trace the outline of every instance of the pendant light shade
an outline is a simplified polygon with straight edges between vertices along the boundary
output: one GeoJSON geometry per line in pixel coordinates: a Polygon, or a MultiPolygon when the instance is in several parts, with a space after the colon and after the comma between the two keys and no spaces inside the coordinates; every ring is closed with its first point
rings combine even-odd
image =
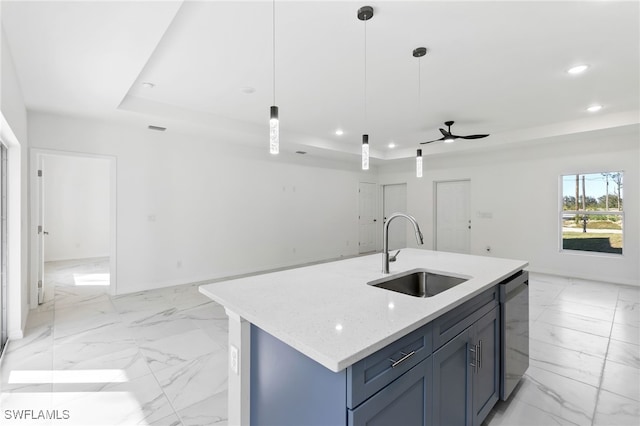
{"type": "Polygon", "coordinates": [[[276,46],[275,23],[275,0],[273,0],[272,6],[273,28],[272,26],[273,36],[273,104],[270,108],[269,135],[269,146],[270,154],[279,154],[279,121],[278,106],[276,106],[275,94],[276,92],[276,46]]]}
{"type": "Polygon", "coordinates": [[[362,138],[362,170],[369,170],[369,148],[368,135],[363,133],[362,138]]]}
{"type": "Polygon", "coordinates": [[[416,162],[416,177],[420,179],[423,175],[423,166],[422,151],[421,149],[417,149],[416,162]]]}
{"type": "Polygon", "coordinates": [[[270,127],[270,154],[279,154],[279,129],[278,106],[270,106],[270,122],[269,120],[270,127]]]}

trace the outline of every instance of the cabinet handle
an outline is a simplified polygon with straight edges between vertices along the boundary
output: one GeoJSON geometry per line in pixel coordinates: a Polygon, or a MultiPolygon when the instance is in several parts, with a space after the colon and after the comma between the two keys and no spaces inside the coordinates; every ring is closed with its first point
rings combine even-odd
{"type": "Polygon", "coordinates": [[[478,368],[481,369],[482,367],[482,340],[479,340],[478,347],[478,368]]]}
{"type": "Polygon", "coordinates": [[[478,356],[477,357],[478,349],[478,345],[473,345],[473,347],[469,349],[472,354],[473,354],[472,361],[470,362],[470,366],[473,367],[473,372],[475,373],[477,372],[478,356]]]}
{"type": "Polygon", "coordinates": [[[411,351],[409,354],[402,352],[400,353],[404,356],[403,357],[396,361],[390,358],[389,357],[389,361],[392,363],[390,367],[394,368],[415,354],[415,351],[411,351]]]}

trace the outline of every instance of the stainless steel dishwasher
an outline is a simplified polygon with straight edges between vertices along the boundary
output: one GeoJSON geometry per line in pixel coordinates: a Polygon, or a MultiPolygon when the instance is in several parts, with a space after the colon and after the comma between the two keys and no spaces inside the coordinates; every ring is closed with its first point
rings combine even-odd
{"type": "Polygon", "coordinates": [[[521,271],[500,283],[501,335],[500,390],[500,400],[506,400],[510,395],[526,371],[529,365],[529,302],[528,271],[521,271]]]}

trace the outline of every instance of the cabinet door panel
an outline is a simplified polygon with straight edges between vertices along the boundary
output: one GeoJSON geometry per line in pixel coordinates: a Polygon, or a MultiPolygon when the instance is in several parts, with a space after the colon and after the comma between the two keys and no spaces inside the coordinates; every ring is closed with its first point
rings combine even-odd
{"type": "Polygon", "coordinates": [[[353,426],[393,426],[397,425],[416,426],[427,426],[431,424],[430,417],[430,402],[432,397],[431,378],[432,361],[429,357],[377,393],[354,410],[348,410],[348,425],[353,426]]]}
{"type": "Polygon", "coordinates": [[[474,332],[473,341],[478,343],[480,363],[474,378],[473,402],[474,418],[473,425],[480,425],[498,399],[499,395],[499,337],[500,327],[498,311],[497,307],[481,318],[474,326],[474,332]]]}
{"type": "Polygon", "coordinates": [[[470,353],[471,329],[466,329],[434,353],[433,358],[433,421],[435,425],[444,426],[465,426],[471,424],[471,390],[472,382],[470,362],[471,358],[470,353]]]}
{"type": "Polygon", "coordinates": [[[496,286],[471,299],[436,319],[433,324],[433,348],[437,349],[474,323],[499,304],[499,296],[496,286]]]}
{"type": "Polygon", "coordinates": [[[360,361],[347,369],[347,407],[353,409],[402,375],[430,355],[432,351],[431,324],[429,324],[414,331],[381,349],[375,353],[360,361]],[[400,360],[408,354],[412,354],[396,367],[392,366],[391,360],[400,360]]]}

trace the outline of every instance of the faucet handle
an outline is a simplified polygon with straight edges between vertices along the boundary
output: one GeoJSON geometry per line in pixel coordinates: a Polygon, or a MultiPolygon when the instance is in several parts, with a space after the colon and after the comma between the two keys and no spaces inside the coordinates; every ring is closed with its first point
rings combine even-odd
{"type": "Polygon", "coordinates": [[[397,257],[401,250],[398,250],[395,254],[389,257],[389,262],[395,262],[397,257]]]}

